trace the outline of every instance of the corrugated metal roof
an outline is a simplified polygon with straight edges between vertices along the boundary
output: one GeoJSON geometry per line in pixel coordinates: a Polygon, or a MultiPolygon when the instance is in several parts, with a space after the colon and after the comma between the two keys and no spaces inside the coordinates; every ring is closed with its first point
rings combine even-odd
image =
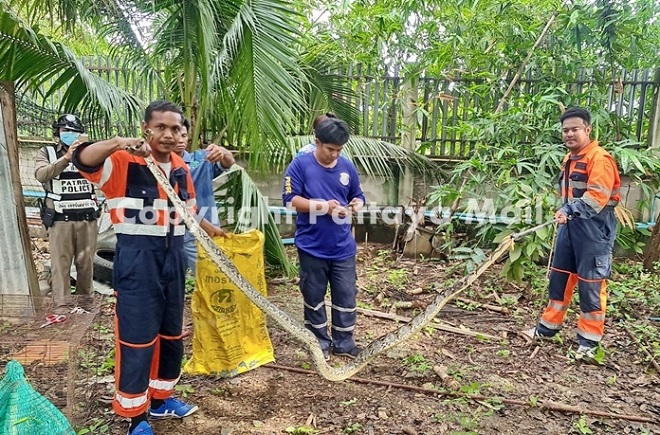
{"type": "Polygon", "coordinates": [[[17,203],[12,186],[7,140],[4,131],[4,121],[2,111],[0,109],[0,294],[30,295],[29,288],[27,266],[19,229],[17,211],[17,203]]]}

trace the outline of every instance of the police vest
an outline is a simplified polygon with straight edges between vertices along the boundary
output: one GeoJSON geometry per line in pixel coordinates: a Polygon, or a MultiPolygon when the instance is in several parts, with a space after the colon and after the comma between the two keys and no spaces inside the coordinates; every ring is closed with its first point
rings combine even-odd
{"type": "MultiPolygon", "coordinates": [[[[55,177],[44,187],[46,191],[46,197],[53,200],[55,212],[63,214],[94,213],[98,210],[98,205],[92,184],[83,177],[71,162],[59,176],[55,177]]],[[[49,161],[51,164],[58,160],[57,153],[55,147],[50,146],[46,147],[49,161]]]]}

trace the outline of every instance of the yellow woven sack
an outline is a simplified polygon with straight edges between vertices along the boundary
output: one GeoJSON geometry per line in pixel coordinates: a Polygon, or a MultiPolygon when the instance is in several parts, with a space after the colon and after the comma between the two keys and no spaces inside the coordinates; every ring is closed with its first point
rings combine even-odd
{"type": "MultiPolygon", "coordinates": [[[[196,288],[192,298],[192,313],[194,329],[193,340],[193,355],[184,367],[184,372],[196,374],[218,374],[223,377],[231,377],[268,363],[274,361],[273,347],[267,331],[265,315],[253,304],[243,294],[215,265],[203,248],[198,245],[196,288]]],[[[264,234],[256,230],[240,234],[229,234],[228,238],[216,237],[214,241],[248,281],[265,296],[267,292],[264,265],[264,234]]]]}

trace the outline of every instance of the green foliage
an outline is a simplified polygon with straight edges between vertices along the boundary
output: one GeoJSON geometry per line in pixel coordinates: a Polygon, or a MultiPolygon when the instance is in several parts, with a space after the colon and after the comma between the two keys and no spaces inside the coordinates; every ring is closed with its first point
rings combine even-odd
{"type": "Polygon", "coordinates": [[[402,290],[409,281],[408,276],[408,271],[405,269],[391,269],[387,274],[386,280],[397,290],[402,290]]]}
{"type": "Polygon", "coordinates": [[[403,365],[408,367],[410,371],[418,373],[423,375],[432,368],[432,362],[427,361],[423,355],[415,354],[408,357],[403,360],[403,365]]]}
{"type": "Polygon", "coordinates": [[[194,292],[196,280],[195,276],[191,274],[187,274],[185,278],[185,293],[187,294],[191,294],[194,292]]]}
{"type": "Polygon", "coordinates": [[[586,420],[584,416],[580,416],[580,418],[574,423],[573,428],[573,433],[577,433],[582,435],[586,435],[594,433],[593,432],[589,427],[589,425],[586,420]]]}
{"type": "Polygon", "coordinates": [[[110,429],[109,424],[102,419],[98,418],[94,418],[89,422],[87,422],[87,426],[77,430],[75,435],[100,434],[110,433],[110,429]]]}
{"type": "MultiPolygon", "coordinates": [[[[457,246],[456,241],[446,236],[454,228],[443,223],[437,231],[445,234],[443,248],[452,257],[465,261],[468,272],[483,258],[481,249],[500,242],[508,235],[549,220],[559,206],[556,181],[565,148],[559,144],[559,125],[556,120],[558,107],[570,99],[568,91],[553,87],[535,95],[521,95],[509,110],[495,115],[488,115],[465,124],[478,139],[475,152],[471,158],[457,164],[451,172],[448,185],[438,187],[429,197],[429,203],[447,207],[457,199],[461,199],[461,211],[478,222],[472,243],[468,246],[457,246]]],[[[603,144],[621,164],[621,171],[640,186],[644,197],[639,207],[649,208],[660,179],[660,160],[634,142],[625,140],[603,144]]],[[[509,280],[521,281],[525,272],[534,264],[546,264],[554,235],[553,227],[546,227],[517,241],[503,267],[502,274],[509,280]]],[[[619,225],[618,244],[625,249],[640,253],[644,245],[642,239],[648,231],[636,232],[619,225]]],[[[594,123],[600,122],[602,136],[610,137],[615,128],[611,115],[606,119],[600,111],[595,110],[594,123]]]]}
{"type": "Polygon", "coordinates": [[[644,359],[648,364],[652,360],[656,360],[660,359],[660,329],[656,320],[655,322],[645,321],[638,321],[630,327],[638,339],[637,346],[643,346],[649,352],[651,356],[643,354],[644,359]]]}
{"type": "Polygon", "coordinates": [[[136,98],[126,91],[108,83],[88,70],[77,56],[65,45],[52,41],[31,27],[10,8],[6,7],[4,0],[0,14],[0,64],[4,65],[0,72],[0,80],[15,82],[18,92],[31,93],[41,104],[61,91],[57,99],[59,107],[55,108],[63,111],[84,112],[87,118],[93,118],[108,123],[116,113],[123,113],[129,119],[139,119],[142,110],[136,98]],[[51,83],[44,94],[41,85],[45,83],[51,83]]]}
{"type": "Polygon", "coordinates": [[[645,314],[650,315],[660,312],[660,276],[654,271],[645,271],[642,264],[625,261],[614,261],[612,278],[608,283],[608,306],[607,315],[617,319],[625,318],[629,315],[637,318],[645,314]]]}
{"type": "Polygon", "coordinates": [[[269,211],[267,202],[254,182],[243,168],[235,164],[230,170],[223,173],[221,180],[216,180],[215,195],[218,202],[219,217],[221,221],[227,221],[231,232],[242,233],[254,228],[264,233],[265,238],[264,245],[265,257],[269,264],[280,267],[284,275],[289,277],[295,275],[297,269],[290,261],[287,255],[274,217],[269,211]]]}
{"type": "Polygon", "coordinates": [[[341,401],[340,404],[341,405],[345,407],[351,406],[357,404],[358,400],[357,398],[352,398],[352,399],[345,401],[341,401]]]}
{"type": "Polygon", "coordinates": [[[186,398],[189,394],[194,394],[195,390],[192,386],[183,384],[179,384],[175,386],[175,390],[182,398],[186,398]]]}
{"type": "Polygon", "coordinates": [[[514,69],[518,67],[553,14],[557,14],[546,39],[536,50],[539,54],[532,61],[535,67],[543,63],[551,68],[550,74],[561,68],[577,69],[582,66],[601,68],[623,67],[628,69],[653,65],[657,47],[660,42],[660,31],[657,21],[658,3],[646,0],[618,1],[607,0],[593,1],[581,0],[572,2],[568,9],[558,0],[516,0],[505,2],[490,0],[475,2],[452,0],[440,2],[413,2],[405,0],[379,0],[340,2],[302,0],[299,10],[308,18],[301,45],[317,56],[339,65],[351,65],[358,62],[371,68],[372,74],[389,70],[395,65],[404,66],[412,72],[424,70],[432,76],[454,71],[488,71],[514,69]]]}

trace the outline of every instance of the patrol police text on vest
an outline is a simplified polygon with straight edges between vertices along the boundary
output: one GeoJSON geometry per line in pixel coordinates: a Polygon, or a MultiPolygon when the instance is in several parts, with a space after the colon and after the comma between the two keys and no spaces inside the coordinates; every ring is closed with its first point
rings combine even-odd
{"type": "Polygon", "coordinates": [[[53,180],[54,184],[53,189],[56,193],[63,194],[68,194],[87,193],[92,191],[92,187],[90,183],[85,179],[62,179],[58,180],[53,180]]]}

